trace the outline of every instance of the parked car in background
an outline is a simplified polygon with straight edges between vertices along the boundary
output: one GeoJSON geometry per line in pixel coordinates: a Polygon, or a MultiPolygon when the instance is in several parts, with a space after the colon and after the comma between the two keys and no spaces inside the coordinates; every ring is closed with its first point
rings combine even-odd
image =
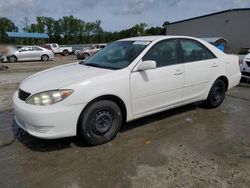
{"type": "Polygon", "coordinates": [[[249,80],[250,80],[250,53],[249,53],[241,60],[240,64],[240,67],[243,78],[244,77],[249,80]]]}
{"type": "Polygon", "coordinates": [[[78,51],[76,54],[77,58],[80,59],[84,59],[88,58],[88,57],[93,55],[105,47],[106,47],[106,44],[99,44],[95,45],[92,45],[94,46],[84,48],[82,51],[78,51]]]}
{"type": "Polygon", "coordinates": [[[19,126],[34,136],[48,139],[79,135],[92,145],[102,144],[114,138],[119,131],[123,123],[162,111],[191,103],[202,101],[207,107],[215,108],[221,105],[225,97],[226,91],[239,84],[241,76],[238,56],[226,54],[207,42],[192,37],[174,36],[148,36],[123,39],[112,43],[96,54],[83,61],[65,65],[38,73],[22,81],[13,97],[13,103],[15,115],[15,120],[19,126]]]}
{"type": "Polygon", "coordinates": [[[1,45],[0,48],[0,62],[5,62],[7,61],[6,56],[6,55],[10,53],[14,53],[17,49],[15,46],[7,45],[1,45]]]}
{"type": "Polygon", "coordinates": [[[61,54],[65,56],[67,56],[72,53],[73,53],[73,48],[71,47],[58,47],[60,46],[56,43],[51,43],[49,44],[45,44],[45,48],[50,49],[56,54],[61,54]]]}
{"type": "Polygon", "coordinates": [[[6,54],[6,57],[9,62],[24,61],[36,60],[47,61],[53,59],[54,59],[54,53],[51,51],[47,49],[37,46],[25,46],[13,52],[8,52],[10,53],[6,54]]]}
{"type": "Polygon", "coordinates": [[[227,44],[228,42],[225,38],[221,37],[210,37],[206,38],[202,38],[200,39],[204,40],[209,43],[213,45],[219,49],[224,52],[227,44]]]}
{"type": "Polygon", "coordinates": [[[4,57],[0,51],[0,62],[4,62],[4,57]]]}

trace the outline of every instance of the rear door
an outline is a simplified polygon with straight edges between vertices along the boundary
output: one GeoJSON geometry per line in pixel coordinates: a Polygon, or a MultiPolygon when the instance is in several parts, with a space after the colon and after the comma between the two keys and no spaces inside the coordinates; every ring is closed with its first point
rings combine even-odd
{"type": "Polygon", "coordinates": [[[182,50],[182,61],[184,62],[185,78],[184,91],[183,98],[183,102],[187,102],[198,101],[205,93],[210,85],[209,82],[216,77],[218,71],[221,65],[218,59],[211,51],[198,41],[191,39],[180,39],[180,42],[182,50]]]}
{"type": "Polygon", "coordinates": [[[133,115],[137,116],[143,114],[147,114],[167,108],[176,105],[180,104],[182,101],[182,96],[184,81],[184,68],[182,63],[180,63],[179,54],[179,45],[178,40],[174,39],[167,40],[161,41],[154,45],[145,55],[142,59],[142,61],[147,60],[152,60],[156,61],[157,68],[144,71],[140,71],[132,72],[130,80],[131,90],[131,95],[133,115]]]}
{"type": "Polygon", "coordinates": [[[41,56],[43,55],[43,50],[41,48],[34,46],[36,47],[32,47],[32,58],[35,60],[41,60],[41,56]]]}

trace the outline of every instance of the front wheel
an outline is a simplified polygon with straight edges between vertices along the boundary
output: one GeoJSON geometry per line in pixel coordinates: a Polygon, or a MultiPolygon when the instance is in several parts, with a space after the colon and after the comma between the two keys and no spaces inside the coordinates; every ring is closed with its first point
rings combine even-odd
{"type": "Polygon", "coordinates": [[[94,145],[104,144],[105,143],[113,139],[117,134],[122,124],[122,115],[121,111],[119,107],[115,102],[107,100],[102,100],[104,101],[98,101],[92,104],[85,110],[83,112],[80,118],[79,122],[81,134],[89,144],[94,145]]]}
{"type": "Polygon", "coordinates": [[[90,55],[87,53],[83,53],[82,55],[82,59],[87,59],[90,55]]]}
{"type": "Polygon", "coordinates": [[[207,100],[205,101],[205,105],[210,108],[215,108],[221,105],[224,100],[225,96],[226,88],[225,82],[221,80],[216,80],[213,85],[211,89],[210,90],[207,100]]]}
{"type": "Polygon", "coordinates": [[[9,56],[11,57],[7,57],[8,61],[11,63],[13,63],[17,61],[17,58],[14,56],[9,56]]]}

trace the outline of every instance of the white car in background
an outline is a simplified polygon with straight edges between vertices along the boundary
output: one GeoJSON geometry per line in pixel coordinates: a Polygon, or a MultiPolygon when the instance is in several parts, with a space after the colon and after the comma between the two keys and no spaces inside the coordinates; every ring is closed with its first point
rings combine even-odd
{"type": "Polygon", "coordinates": [[[239,57],[232,55],[227,55],[212,45],[202,40],[190,37],[178,36],[148,36],[123,39],[112,43],[96,54],[83,61],[62,66],[43,71],[27,78],[22,82],[13,97],[13,104],[15,112],[15,120],[19,126],[32,135],[38,137],[48,139],[80,135],[91,145],[103,144],[116,136],[122,124],[129,121],[162,111],[195,102],[202,101],[210,108],[215,108],[221,105],[224,99],[226,91],[239,84],[241,76],[239,65],[239,57]]]}
{"type": "Polygon", "coordinates": [[[46,44],[44,45],[45,47],[46,48],[53,51],[55,54],[63,54],[61,55],[67,56],[72,53],[73,53],[73,48],[71,47],[61,47],[56,43],[49,43],[51,44],[46,44]]]}
{"type": "Polygon", "coordinates": [[[54,59],[54,53],[51,51],[47,49],[43,48],[39,46],[26,46],[12,52],[10,52],[7,54],[6,55],[7,60],[10,62],[22,61],[26,61],[37,60],[46,61],[54,59]]]}
{"type": "Polygon", "coordinates": [[[250,80],[250,53],[248,53],[243,59],[240,64],[240,65],[242,76],[249,80],[250,80]]]}
{"type": "Polygon", "coordinates": [[[96,45],[92,45],[91,47],[87,47],[82,50],[83,51],[78,51],[76,54],[77,58],[80,59],[85,59],[95,54],[99,51],[103,49],[103,48],[107,46],[106,44],[98,44],[96,45]]]}

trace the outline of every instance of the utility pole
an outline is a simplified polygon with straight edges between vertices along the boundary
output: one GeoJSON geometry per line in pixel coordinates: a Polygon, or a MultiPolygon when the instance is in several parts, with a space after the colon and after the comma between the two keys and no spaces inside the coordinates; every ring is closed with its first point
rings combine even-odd
{"type": "Polygon", "coordinates": [[[28,17],[24,17],[24,20],[20,22],[24,25],[24,26],[23,30],[27,31],[28,27],[29,21],[28,17]]]}

